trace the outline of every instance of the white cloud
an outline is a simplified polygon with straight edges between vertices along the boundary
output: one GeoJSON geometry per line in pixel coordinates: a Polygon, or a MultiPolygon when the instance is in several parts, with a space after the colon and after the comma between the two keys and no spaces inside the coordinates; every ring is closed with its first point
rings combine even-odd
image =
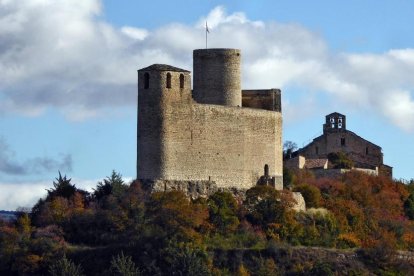
{"type": "Polygon", "coordinates": [[[35,183],[21,183],[17,184],[13,183],[0,183],[0,187],[1,191],[0,196],[0,210],[14,210],[20,207],[27,207],[31,208],[35,204],[39,198],[43,197],[47,194],[46,189],[51,187],[50,183],[42,182],[37,182],[35,183]]]}
{"type": "Polygon", "coordinates": [[[134,39],[141,40],[145,39],[148,35],[148,31],[144,29],[135,28],[126,26],[121,28],[121,32],[134,39]]]}
{"type": "MultiPolygon", "coordinates": [[[[53,186],[53,181],[38,181],[36,182],[21,182],[17,183],[11,182],[0,182],[0,210],[15,210],[19,207],[26,207],[31,208],[40,198],[44,198],[47,194],[47,189],[51,189],[53,186]]],[[[103,179],[90,180],[86,179],[72,179],[71,183],[76,185],[77,188],[85,190],[89,192],[93,192],[93,188],[96,188],[97,183],[103,179]]],[[[130,183],[133,179],[129,177],[124,177],[123,179],[125,183],[130,183]]]]}
{"type": "MultiPolygon", "coordinates": [[[[101,2],[97,0],[74,1],[66,0],[32,0],[10,1],[0,0],[0,113],[15,112],[33,116],[41,114],[47,107],[55,107],[72,120],[82,120],[102,115],[106,108],[134,106],[136,97],[136,70],[154,63],[165,63],[192,70],[192,49],[205,47],[204,27],[207,20],[211,30],[209,37],[209,47],[242,48],[244,88],[284,88],[292,86],[326,98],[329,102],[355,108],[368,110],[386,118],[406,131],[414,131],[413,97],[414,85],[414,49],[392,49],[381,54],[363,53],[338,53],[330,51],[324,39],[318,34],[298,24],[283,24],[275,22],[251,21],[244,12],[227,13],[220,5],[191,25],[172,23],[150,31],[140,26],[125,26],[119,29],[104,21],[100,16],[101,2]],[[406,120],[401,124],[401,118],[406,120]]],[[[283,90],[283,95],[288,98],[289,108],[307,101],[290,98],[293,94],[283,90]]],[[[292,111],[285,109],[288,122],[292,111]]]]}
{"type": "Polygon", "coordinates": [[[396,125],[403,129],[409,131],[413,129],[414,107],[414,101],[412,97],[408,91],[398,90],[391,91],[390,95],[387,96],[387,100],[380,102],[383,104],[382,108],[384,112],[392,121],[396,125]]]}

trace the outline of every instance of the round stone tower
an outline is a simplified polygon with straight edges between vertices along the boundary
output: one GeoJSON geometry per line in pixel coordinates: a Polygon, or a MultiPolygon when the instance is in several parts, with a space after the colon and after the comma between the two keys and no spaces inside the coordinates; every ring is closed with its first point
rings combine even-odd
{"type": "Polygon", "coordinates": [[[241,63],[240,50],[236,49],[198,49],[193,51],[193,99],[199,103],[212,104],[230,106],[241,106],[241,63]]]}

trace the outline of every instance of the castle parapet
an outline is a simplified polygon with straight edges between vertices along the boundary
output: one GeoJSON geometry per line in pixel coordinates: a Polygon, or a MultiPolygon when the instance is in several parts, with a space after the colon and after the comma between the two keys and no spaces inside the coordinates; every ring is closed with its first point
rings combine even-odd
{"type": "Polygon", "coordinates": [[[251,108],[268,110],[272,111],[281,112],[281,91],[278,89],[268,89],[266,90],[242,90],[242,106],[251,108]]]}

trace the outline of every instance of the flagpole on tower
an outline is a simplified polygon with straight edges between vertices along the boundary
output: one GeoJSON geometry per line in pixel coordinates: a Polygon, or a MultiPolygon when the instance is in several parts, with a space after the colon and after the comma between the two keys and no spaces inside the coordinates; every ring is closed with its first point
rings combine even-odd
{"type": "Polygon", "coordinates": [[[207,48],[207,39],[208,41],[207,36],[209,32],[207,21],[206,22],[206,27],[205,25],[206,29],[206,50],[207,48]]]}

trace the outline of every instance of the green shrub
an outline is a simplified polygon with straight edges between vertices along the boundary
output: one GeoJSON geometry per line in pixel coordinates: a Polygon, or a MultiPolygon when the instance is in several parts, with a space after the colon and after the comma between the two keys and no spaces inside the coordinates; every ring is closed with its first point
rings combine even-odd
{"type": "Polygon", "coordinates": [[[122,251],[121,254],[117,255],[117,256],[112,258],[111,265],[111,271],[113,275],[126,276],[137,276],[141,275],[140,270],[138,269],[130,256],[125,256],[122,251]]]}
{"type": "Polygon", "coordinates": [[[49,267],[49,273],[53,276],[79,276],[83,275],[82,269],[80,265],[78,265],[74,264],[71,260],[67,259],[66,256],[62,256],[64,257],[53,264],[49,267]]]}

